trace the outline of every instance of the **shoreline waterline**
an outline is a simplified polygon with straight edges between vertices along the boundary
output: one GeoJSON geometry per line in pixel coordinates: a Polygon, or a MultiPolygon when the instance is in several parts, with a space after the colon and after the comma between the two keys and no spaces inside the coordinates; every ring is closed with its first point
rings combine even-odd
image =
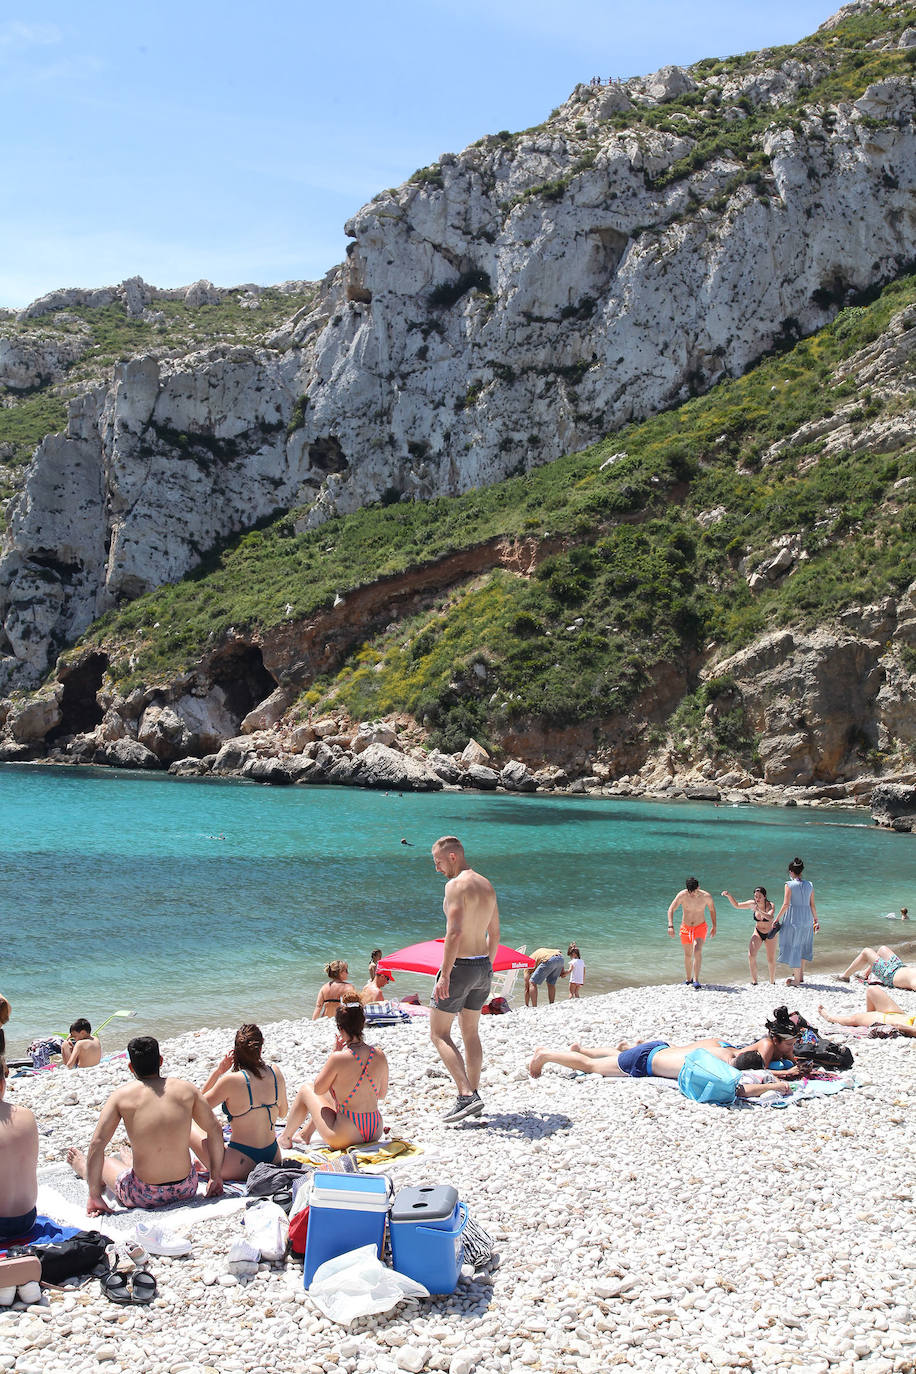
{"type": "MultiPolygon", "coordinates": [[[[814,883],[823,932],[816,938],[813,978],[836,972],[865,944],[889,943],[903,952],[910,926],[884,919],[886,910],[913,903],[909,838],[866,824],[862,811],[713,806],[703,803],[469,793],[390,795],[344,788],[267,788],[114,773],[88,777],[74,769],[19,768],[0,771],[4,842],[0,857],[0,932],[4,949],[2,990],[14,1006],[8,1041],[18,1051],[37,1035],[63,1031],[78,1014],[97,1024],[117,1009],[137,1010],[137,1022],[112,1022],[105,1042],[115,1049],[137,1028],[169,1034],[199,1026],[310,1015],[328,960],[345,957],[357,988],[367,980],[369,951],[379,945],[386,953],[443,932],[442,879],[434,871],[428,848],[440,834],[456,833],[465,841],[470,862],[494,881],[500,902],[503,942],[519,947],[580,945],[586,965],[585,999],[595,993],[683,978],[681,943],[666,936],[666,905],[692,871],[718,902],[718,935],[706,944],[701,977],[706,984],[748,984],[747,947],[754,923],[718,895],[724,886],[742,900],[762,881],[779,907],[787,860],[801,852],[814,883]]],[[[427,1001],[432,980],[399,974],[393,994],[416,990],[427,1001]]],[[[766,979],[765,953],[759,952],[758,977],[766,979]]]]}

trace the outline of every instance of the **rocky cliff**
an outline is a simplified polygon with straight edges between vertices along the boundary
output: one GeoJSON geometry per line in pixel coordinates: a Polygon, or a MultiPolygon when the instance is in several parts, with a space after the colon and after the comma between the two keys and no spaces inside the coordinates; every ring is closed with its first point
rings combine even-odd
{"type": "MultiPolygon", "coordinates": [[[[218,542],[282,508],[300,507],[303,528],[370,503],[464,491],[540,464],[743,371],[760,354],[815,329],[852,296],[892,277],[916,258],[913,7],[890,0],[848,5],[812,38],[790,48],[663,71],[619,85],[580,88],[538,129],[490,136],[458,155],[449,154],[367,205],[346,227],[353,240],[345,264],[328,274],[317,295],[251,347],[220,343],[197,352],[158,350],[118,363],[102,381],[70,400],[66,432],[45,438],[13,503],[0,566],[1,676],[6,686],[37,684],[60,649],[107,609],[188,571],[218,542]]],[[[73,367],[81,345],[72,337],[37,348],[0,342],[8,389],[73,367]]],[[[153,310],[140,285],[116,298],[44,301],[24,313],[50,329],[75,308],[153,310]]]]}

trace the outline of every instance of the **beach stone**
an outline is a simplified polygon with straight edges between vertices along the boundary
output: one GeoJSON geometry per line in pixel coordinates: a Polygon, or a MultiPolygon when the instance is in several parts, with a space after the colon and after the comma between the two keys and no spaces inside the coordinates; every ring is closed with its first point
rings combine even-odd
{"type": "Polygon", "coordinates": [[[429,1348],[409,1345],[404,1345],[397,1354],[397,1367],[410,1372],[408,1374],[419,1374],[425,1367],[428,1361],[430,1353],[429,1348]]]}

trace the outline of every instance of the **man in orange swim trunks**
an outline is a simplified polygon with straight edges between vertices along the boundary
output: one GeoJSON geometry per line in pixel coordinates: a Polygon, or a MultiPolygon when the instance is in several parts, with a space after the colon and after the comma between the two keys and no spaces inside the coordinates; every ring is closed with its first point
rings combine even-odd
{"type": "Polygon", "coordinates": [[[685,960],[685,982],[698,990],[700,986],[699,979],[701,968],[703,943],[707,937],[712,938],[716,935],[716,911],[713,898],[710,893],[700,888],[697,877],[687,877],[685,886],[675,897],[669,906],[667,915],[669,936],[674,937],[673,916],[679,906],[682,912],[680,935],[685,960]],[[707,910],[709,914],[710,929],[707,926],[707,910]]]}

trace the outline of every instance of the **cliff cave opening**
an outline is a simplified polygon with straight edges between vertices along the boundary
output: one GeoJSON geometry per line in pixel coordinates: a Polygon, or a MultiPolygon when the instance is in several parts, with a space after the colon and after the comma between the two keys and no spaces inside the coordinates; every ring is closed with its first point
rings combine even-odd
{"type": "Polygon", "coordinates": [[[309,447],[309,462],[311,467],[325,474],[333,472],[338,473],[345,471],[348,466],[348,461],[345,456],[338,438],[333,435],[316,439],[309,447]]]}
{"type": "Polygon", "coordinates": [[[245,715],[274,691],[278,684],[276,680],[264,666],[261,650],[255,645],[237,644],[225,649],[212,660],[211,669],[214,685],[219,686],[225,694],[226,708],[241,720],[245,715]]]}
{"type": "Polygon", "coordinates": [[[102,685],[103,677],[109,662],[107,654],[95,652],[76,663],[71,669],[63,671],[59,674],[62,685],[62,694],[60,704],[62,718],[60,724],[46,737],[49,744],[59,738],[91,731],[102,721],[104,712],[97,700],[97,694],[102,685]]]}

